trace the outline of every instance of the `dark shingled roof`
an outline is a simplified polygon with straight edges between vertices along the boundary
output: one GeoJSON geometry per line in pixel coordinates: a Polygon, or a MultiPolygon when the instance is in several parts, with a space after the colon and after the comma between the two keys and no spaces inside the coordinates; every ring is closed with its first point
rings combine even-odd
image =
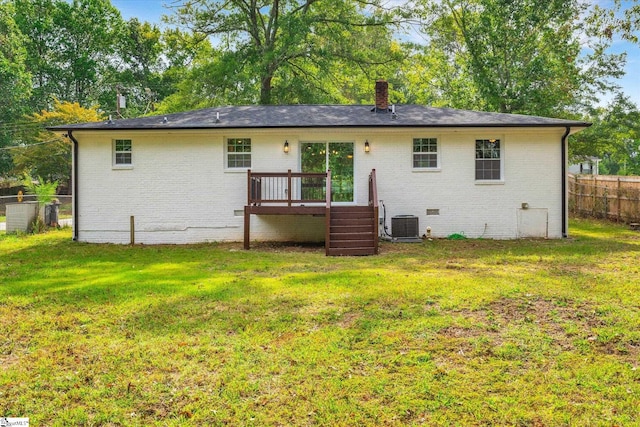
{"type": "Polygon", "coordinates": [[[49,130],[131,130],[176,129],[289,128],[378,127],[382,128],[409,127],[586,127],[591,123],[568,120],[522,115],[471,111],[446,108],[439,108],[416,105],[397,105],[395,109],[396,115],[389,112],[375,112],[373,106],[361,105],[260,105],[258,106],[229,106],[156,116],[89,123],[54,126],[49,130]]]}

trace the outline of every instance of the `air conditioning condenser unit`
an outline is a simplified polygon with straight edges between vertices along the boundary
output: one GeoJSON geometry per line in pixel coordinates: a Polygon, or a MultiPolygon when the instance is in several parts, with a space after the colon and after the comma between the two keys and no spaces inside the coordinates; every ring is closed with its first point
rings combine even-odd
{"type": "Polygon", "coordinates": [[[410,239],[419,238],[419,225],[417,216],[409,215],[399,215],[391,218],[391,234],[394,239],[404,239],[408,238],[410,239]]]}

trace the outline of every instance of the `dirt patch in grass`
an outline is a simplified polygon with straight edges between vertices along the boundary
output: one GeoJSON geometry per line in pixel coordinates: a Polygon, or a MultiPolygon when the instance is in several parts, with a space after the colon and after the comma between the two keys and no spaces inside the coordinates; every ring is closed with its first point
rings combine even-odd
{"type": "MultiPolygon", "coordinates": [[[[323,253],[325,250],[325,242],[284,242],[262,241],[251,242],[251,250],[277,253],[282,252],[298,252],[323,253]]],[[[400,243],[380,242],[379,247],[380,253],[396,253],[400,254],[407,253],[415,253],[416,249],[424,247],[425,243],[400,243]]],[[[228,243],[221,243],[231,250],[243,250],[243,244],[239,242],[232,242],[228,243]]],[[[445,241],[445,238],[440,241],[445,241]]]]}
{"type": "MultiPolygon", "coordinates": [[[[271,242],[266,241],[262,242],[251,242],[251,250],[276,253],[283,252],[306,252],[315,253],[313,252],[321,253],[325,251],[325,246],[324,242],[271,242]]],[[[241,250],[243,249],[243,245],[239,243],[229,243],[228,245],[230,249],[241,250]]]]}
{"type": "Polygon", "coordinates": [[[338,326],[342,328],[349,328],[353,326],[357,320],[361,318],[361,314],[359,313],[351,312],[347,312],[342,315],[340,319],[337,323],[338,326]]]}
{"type": "Polygon", "coordinates": [[[535,341],[534,334],[549,341],[549,346],[557,351],[588,351],[617,356],[630,363],[635,364],[640,356],[640,345],[632,339],[627,339],[616,332],[622,325],[613,312],[607,312],[590,303],[560,300],[555,301],[533,296],[513,297],[502,297],[477,310],[462,310],[455,313],[466,320],[471,326],[453,325],[438,331],[438,340],[453,342],[465,351],[470,351],[473,343],[484,343],[487,350],[511,343],[520,343],[528,340],[535,341]]]}
{"type": "Polygon", "coordinates": [[[7,370],[13,366],[18,364],[20,362],[20,358],[16,355],[12,353],[4,355],[5,354],[0,354],[0,369],[2,369],[7,370]]]}
{"type": "Polygon", "coordinates": [[[476,328],[466,328],[455,326],[450,326],[445,328],[440,331],[440,335],[444,335],[451,338],[474,338],[479,336],[483,333],[480,329],[476,328]]]}

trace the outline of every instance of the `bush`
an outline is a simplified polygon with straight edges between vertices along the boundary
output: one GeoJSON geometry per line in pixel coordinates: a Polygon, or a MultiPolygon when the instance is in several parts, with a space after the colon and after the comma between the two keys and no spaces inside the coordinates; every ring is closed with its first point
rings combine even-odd
{"type": "Polygon", "coordinates": [[[23,182],[27,193],[35,195],[38,201],[40,206],[50,203],[55,198],[58,185],[58,181],[48,182],[44,181],[40,176],[36,181],[29,174],[25,174],[23,182]]]}
{"type": "Polygon", "coordinates": [[[36,182],[29,174],[25,174],[23,182],[24,186],[27,193],[35,195],[38,202],[38,213],[30,227],[30,231],[35,234],[45,232],[47,227],[43,217],[42,216],[42,207],[55,199],[58,185],[58,181],[48,182],[39,177],[36,182]]]}

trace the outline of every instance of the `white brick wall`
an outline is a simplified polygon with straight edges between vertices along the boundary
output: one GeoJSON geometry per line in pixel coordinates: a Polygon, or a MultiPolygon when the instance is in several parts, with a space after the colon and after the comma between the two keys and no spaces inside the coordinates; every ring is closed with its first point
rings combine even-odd
{"type": "Polygon", "coordinates": [[[469,237],[481,237],[506,239],[518,237],[517,220],[522,203],[526,203],[532,208],[546,208],[549,213],[548,236],[554,238],[561,238],[561,138],[564,130],[548,131],[502,130],[453,131],[416,131],[394,137],[395,143],[389,137],[372,142],[372,150],[366,161],[367,168],[375,167],[377,171],[379,196],[387,207],[388,227],[392,216],[402,214],[418,215],[422,232],[430,225],[434,237],[444,237],[454,233],[463,233],[469,237]],[[475,139],[499,138],[503,147],[504,182],[494,184],[476,183],[475,178],[475,139]],[[413,137],[428,137],[437,136],[440,144],[441,162],[440,172],[412,172],[411,142],[413,137]],[[440,209],[440,216],[426,216],[426,209],[440,209]]]}
{"type": "MultiPolygon", "coordinates": [[[[293,129],[289,130],[223,131],[121,132],[73,132],[79,143],[79,219],[79,241],[128,243],[130,238],[130,215],[135,217],[136,242],[148,244],[243,240],[243,218],[233,213],[242,210],[246,202],[246,172],[225,170],[224,140],[228,137],[250,137],[252,141],[252,170],[260,172],[296,171],[300,170],[299,141],[354,141],[356,200],[358,204],[366,204],[368,198],[367,177],[373,167],[377,170],[379,200],[383,200],[387,208],[387,226],[391,225],[391,216],[406,214],[419,216],[421,234],[429,225],[436,238],[462,232],[467,236],[505,239],[518,237],[519,210],[524,201],[532,208],[548,209],[548,236],[554,238],[561,237],[561,139],[564,129],[493,129],[463,130],[433,129],[389,130],[338,129],[320,130],[293,129]],[[498,184],[483,185],[475,182],[475,139],[496,137],[503,144],[504,181],[498,184]],[[439,172],[415,172],[412,168],[412,137],[438,137],[441,159],[439,172]],[[133,169],[116,169],[112,168],[112,140],[118,138],[131,139],[133,144],[133,169]],[[425,209],[439,209],[440,216],[427,216],[425,209]],[[289,140],[290,152],[286,155],[282,149],[285,140],[289,140]],[[364,140],[371,143],[371,153],[364,153],[364,140]]],[[[251,240],[324,240],[324,218],[305,216],[251,216],[251,240]]]]}

